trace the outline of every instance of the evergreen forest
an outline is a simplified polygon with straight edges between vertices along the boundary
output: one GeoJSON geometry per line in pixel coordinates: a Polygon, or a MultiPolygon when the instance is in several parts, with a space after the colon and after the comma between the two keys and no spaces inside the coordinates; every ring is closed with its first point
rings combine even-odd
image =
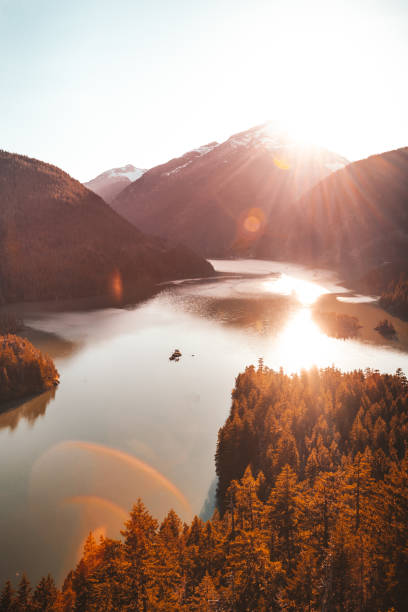
{"type": "Polygon", "coordinates": [[[26,396],[37,394],[51,389],[59,383],[59,374],[51,358],[33,346],[28,340],[11,334],[0,336],[0,404],[26,396]]]}

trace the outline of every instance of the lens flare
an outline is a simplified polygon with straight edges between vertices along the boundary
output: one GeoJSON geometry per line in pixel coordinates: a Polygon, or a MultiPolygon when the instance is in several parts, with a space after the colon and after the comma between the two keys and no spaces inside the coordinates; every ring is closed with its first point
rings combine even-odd
{"type": "Polygon", "coordinates": [[[109,511],[120,519],[123,524],[128,518],[128,516],[125,510],[115,503],[107,499],[97,496],[84,496],[75,496],[63,499],[61,503],[64,504],[75,504],[84,505],[88,507],[91,505],[97,506],[100,509],[109,511]]]}
{"type": "Polygon", "coordinates": [[[262,230],[265,223],[265,216],[263,212],[260,208],[251,208],[244,213],[242,220],[242,226],[245,231],[250,234],[258,233],[262,230]]]}
{"type": "Polygon", "coordinates": [[[193,514],[191,506],[185,497],[177,487],[161,473],[148,464],[131,455],[113,448],[95,443],[79,441],[65,441],[59,446],[67,448],[77,448],[108,457],[126,464],[137,471],[142,471],[150,477],[158,484],[173,494],[183,506],[190,516],[193,514]]]}
{"type": "Polygon", "coordinates": [[[258,218],[254,216],[249,216],[245,219],[244,224],[244,228],[249,232],[256,232],[259,230],[260,226],[260,222],[258,218]]]}
{"type": "Polygon", "coordinates": [[[290,169],[290,165],[289,160],[281,157],[279,158],[275,156],[273,159],[273,161],[276,167],[282,170],[288,170],[290,169]]]}
{"type": "Polygon", "coordinates": [[[111,278],[110,285],[110,290],[112,295],[117,302],[121,302],[123,295],[123,286],[122,279],[120,271],[117,268],[113,273],[111,278]]]}

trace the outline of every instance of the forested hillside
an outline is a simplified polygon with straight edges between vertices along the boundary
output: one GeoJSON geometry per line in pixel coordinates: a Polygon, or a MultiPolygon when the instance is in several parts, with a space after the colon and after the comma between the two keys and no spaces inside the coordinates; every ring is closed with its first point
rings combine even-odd
{"type": "Polygon", "coordinates": [[[96,195],[58,168],[30,158],[0,151],[0,302],[8,302],[41,299],[55,299],[110,294],[121,295],[127,292],[152,286],[155,282],[175,278],[204,276],[213,273],[212,265],[185,248],[178,246],[170,247],[160,240],[144,235],[118,215],[96,195]]]}
{"type": "MultiPolygon", "coordinates": [[[[391,262],[393,266],[406,265],[408,250],[408,148],[402,148],[354,162],[325,178],[301,197],[298,202],[296,214],[291,221],[281,228],[287,255],[318,265],[325,265],[342,270],[346,274],[357,279],[372,268],[391,262]]],[[[268,244],[265,242],[262,254],[266,257],[268,244]]]]}
{"type": "Polygon", "coordinates": [[[402,318],[407,319],[408,317],[408,277],[400,277],[390,283],[387,288],[382,294],[379,302],[381,307],[402,318]]]}
{"type": "Polygon", "coordinates": [[[11,334],[0,336],[0,404],[32,394],[37,394],[53,388],[59,382],[59,374],[51,358],[37,349],[27,340],[11,334]]]}
{"type": "Polygon", "coordinates": [[[374,371],[343,373],[331,367],[290,376],[264,368],[261,362],[257,370],[252,366],[237,377],[230,414],[219,435],[216,457],[219,509],[206,524],[197,517],[187,526],[171,511],[159,525],[139,500],[134,506],[122,532],[122,540],[88,538],[80,564],[67,577],[60,592],[50,577],[42,579],[31,598],[25,576],[15,594],[9,582],[2,591],[0,611],[15,609],[13,601],[25,610],[105,611],[155,610],[316,611],[402,612],[408,608],[408,528],[408,382],[400,370],[394,375],[382,375],[374,371]]]}
{"type": "Polygon", "coordinates": [[[402,259],[395,262],[386,262],[372,269],[360,279],[357,283],[360,290],[380,295],[380,306],[391,313],[404,319],[408,319],[408,263],[406,259],[402,259]]]}

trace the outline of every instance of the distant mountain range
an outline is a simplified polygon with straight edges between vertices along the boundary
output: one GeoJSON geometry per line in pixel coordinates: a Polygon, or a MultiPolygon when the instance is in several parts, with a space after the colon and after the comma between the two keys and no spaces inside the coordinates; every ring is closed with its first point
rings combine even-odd
{"type": "Polygon", "coordinates": [[[252,245],[258,240],[274,217],[283,210],[290,211],[293,204],[307,190],[329,174],[347,164],[347,159],[318,147],[304,145],[289,137],[285,131],[276,124],[268,123],[235,135],[221,144],[213,142],[193,150],[180,157],[146,171],[140,178],[130,184],[116,196],[111,205],[116,211],[140,229],[176,241],[182,241],[205,256],[220,256],[249,253],[252,245]]]}
{"type": "Polygon", "coordinates": [[[57,298],[104,294],[120,283],[124,291],[172,278],[203,276],[213,273],[213,267],[202,258],[241,255],[300,262],[337,269],[348,279],[365,279],[366,286],[382,292],[392,281],[408,277],[408,147],[348,164],[346,159],[329,151],[297,142],[275,124],[268,123],[235,135],[221,144],[213,142],[147,171],[130,166],[107,171],[87,184],[104,194],[110,205],[58,168],[23,156],[0,152],[0,301],[57,298]],[[183,242],[187,247],[170,247],[183,242]]]}
{"type": "Polygon", "coordinates": [[[110,205],[121,215],[144,231],[185,243],[207,257],[243,255],[303,262],[336,269],[349,279],[360,279],[364,276],[383,288],[405,269],[408,277],[408,148],[388,152],[351,163],[339,155],[318,147],[302,144],[290,137],[277,123],[267,123],[232,136],[221,144],[213,142],[147,171],[118,194],[110,205]]]}
{"type": "Polygon", "coordinates": [[[117,214],[99,197],[57,167],[23,156],[0,151],[0,303],[30,300],[68,298],[111,294],[119,300],[126,293],[153,287],[157,281],[187,277],[204,276],[214,273],[209,263],[185,247],[168,245],[165,241],[145,235],[117,214]]]}
{"type": "Polygon", "coordinates": [[[144,169],[140,169],[130,164],[123,167],[111,169],[104,172],[83,185],[104,199],[107,203],[111,203],[116,196],[128,186],[143,175],[147,171],[144,169]]]}

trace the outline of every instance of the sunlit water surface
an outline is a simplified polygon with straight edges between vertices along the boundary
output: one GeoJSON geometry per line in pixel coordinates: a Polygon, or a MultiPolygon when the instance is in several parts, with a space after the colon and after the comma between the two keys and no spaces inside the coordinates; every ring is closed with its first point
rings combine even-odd
{"type": "Polygon", "coordinates": [[[118,537],[128,510],[139,496],[159,519],[172,507],[187,521],[201,509],[214,475],[214,456],[217,434],[229,411],[230,395],[237,374],[262,356],[267,366],[293,372],[315,365],[322,367],[335,365],[344,370],[369,367],[383,371],[408,370],[408,325],[385,314],[369,297],[349,295],[328,271],[307,271],[296,266],[272,262],[247,260],[213,262],[223,278],[175,283],[164,287],[156,297],[133,307],[82,312],[34,313],[25,320],[31,328],[27,336],[53,356],[62,377],[57,391],[28,401],[0,416],[0,548],[0,579],[15,578],[25,570],[33,581],[51,570],[59,581],[76,560],[88,531],[118,537]],[[356,315],[363,327],[357,340],[337,340],[324,335],[312,319],[313,307],[356,315]],[[385,316],[393,321],[399,337],[395,340],[384,340],[373,328],[385,316]],[[183,353],[179,362],[168,361],[175,347],[183,353]]]}

